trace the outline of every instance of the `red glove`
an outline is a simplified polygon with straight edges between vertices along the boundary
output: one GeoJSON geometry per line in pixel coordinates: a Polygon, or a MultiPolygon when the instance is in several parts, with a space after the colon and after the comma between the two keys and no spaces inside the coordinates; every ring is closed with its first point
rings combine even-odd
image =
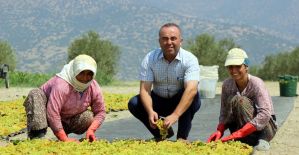
{"type": "Polygon", "coordinates": [[[250,134],[257,130],[251,123],[246,123],[242,128],[234,132],[230,135],[221,139],[222,142],[225,142],[230,140],[237,139],[245,137],[250,134]]]}
{"type": "Polygon", "coordinates": [[[57,138],[61,141],[68,142],[78,142],[79,144],[79,141],[73,138],[68,138],[64,130],[63,129],[59,130],[59,131],[54,133],[57,138]]]}
{"type": "Polygon", "coordinates": [[[217,127],[217,131],[212,134],[208,139],[207,141],[208,143],[212,141],[216,141],[220,139],[222,137],[225,130],[226,129],[224,124],[220,123],[219,123],[217,127]]]}
{"type": "Polygon", "coordinates": [[[92,142],[96,140],[95,133],[96,130],[99,126],[99,122],[97,121],[93,121],[92,123],[86,132],[86,139],[88,139],[90,143],[91,142],[92,142]]]}

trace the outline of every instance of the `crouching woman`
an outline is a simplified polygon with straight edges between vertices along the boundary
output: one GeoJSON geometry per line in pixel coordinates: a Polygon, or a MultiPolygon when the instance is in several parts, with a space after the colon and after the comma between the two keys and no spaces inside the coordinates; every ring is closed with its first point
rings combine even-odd
{"type": "Polygon", "coordinates": [[[218,140],[222,137],[225,130],[229,129],[232,134],[221,139],[222,142],[233,140],[238,140],[255,147],[256,150],[268,150],[270,147],[269,142],[274,136],[277,130],[276,120],[272,100],[263,82],[260,78],[253,76],[248,73],[248,66],[249,62],[247,54],[244,50],[237,48],[233,48],[228,53],[225,64],[231,77],[227,79],[223,82],[221,98],[221,107],[218,127],[216,132],[213,133],[208,140],[208,142],[218,140]]]}
{"type": "Polygon", "coordinates": [[[100,127],[104,120],[106,114],[102,91],[94,78],[96,74],[97,65],[94,59],[87,55],[79,55],[64,66],[61,72],[57,74],[45,83],[39,88],[31,90],[24,103],[27,117],[27,123],[28,137],[31,139],[44,137],[48,126],[50,127],[57,138],[61,141],[78,141],[77,139],[68,137],[68,133],[82,134],[86,131],[86,138],[90,141],[96,140],[95,131],[100,127]]]}

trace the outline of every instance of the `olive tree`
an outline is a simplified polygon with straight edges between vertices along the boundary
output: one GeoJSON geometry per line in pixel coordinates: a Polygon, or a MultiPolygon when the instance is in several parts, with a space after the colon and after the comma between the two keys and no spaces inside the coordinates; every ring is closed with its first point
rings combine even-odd
{"type": "Polygon", "coordinates": [[[228,75],[225,67],[224,66],[225,61],[227,53],[231,48],[237,47],[237,46],[232,39],[224,39],[217,41],[216,41],[214,37],[208,34],[203,34],[196,36],[195,39],[192,39],[187,42],[187,49],[193,53],[198,59],[200,65],[208,66],[213,65],[218,65],[219,67],[218,74],[219,72],[219,79],[221,80],[226,79],[228,75]]]}
{"type": "Polygon", "coordinates": [[[0,40],[0,64],[5,64],[9,65],[9,69],[13,71],[15,69],[16,65],[16,59],[15,52],[11,46],[7,41],[0,40]]]}
{"type": "Polygon", "coordinates": [[[113,79],[113,77],[116,73],[116,69],[120,55],[119,47],[115,45],[113,45],[111,41],[107,40],[101,39],[98,33],[94,31],[89,31],[73,41],[69,47],[68,50],[68,60],[72,60],[75,57],[80,54],[86,54],[94,58],[97,63],[97,69],[96,80],[100,83],[104,85],[110,83],[113,79]]]}
{"type": "Polygon", "coordinates": [[[287,74],[299,76],[299,69],[298,65],[299,61],[299,47],[298,47],[291,51],[286,51],[275,54],[273,54],[266,56],[264,62],[260,68],[258,70],[258,76],[266,80],[277,80],[278,78],[278,76],[287,74]]]}

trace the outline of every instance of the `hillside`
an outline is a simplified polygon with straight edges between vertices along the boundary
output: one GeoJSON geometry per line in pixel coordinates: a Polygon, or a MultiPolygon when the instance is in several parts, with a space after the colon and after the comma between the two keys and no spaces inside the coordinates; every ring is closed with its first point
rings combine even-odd
{"type": "Polygon", "coordinates": [[[231,0],[218,0],[214,1],[206,0],[189,0],[185,1],[173,0],[161,0],[157,1],[153,0],[146,0],[146,4],[151,6],[155,6],[161,9],[175,13],[178,12],[183,15],[196,17],[212,21],[217,21],[225,23],[238,24],[249,25],[257,28],[262,29],[267,32],[284,38],[290,40],[294,40],[299,41],[299,20],[298,11],[299,1],[293,0],[286,0],[282,1],[278,0],[262,0],[264,1],[256,0],[245,1],[231,0]]]}
{"type": "MultiPolygon", "coordinates": [[[[71,41],[77,37],[90,30],[94,30],[98,32],[102,38],[110,40],[115,44],[119,46],[122,52],[121,58],[119,62],[119,71],[117,78],[125,80],[129,80],[136,79],[140,61],[148,51],[158,47],[158,30],[161,25],[167,22],[176,22],[183,28],[183,36],[185,40],[193,38],[197,35],[204,33],[209,33],[214,35],[218,38],[233,38],[240,45],[248,51],[253,63],[260,63],[266,55],[291,49],[295,46],[296,41],[275,33],[271,33],[270,29],[256,27],[240,23],[224,22],[196,16],[186,13],[181,13],[178,6],[171,10],[172,5],[166,5],[165,0],[160,3],[148,3],[148,1],[143,2],[136,0],[99,0],[79,1],[45,0],[23,1],[11,0],[11,1],[0,1],[0,39],[8,40],[16,50],[18,62],[17,67],[18,70],[34,72],[58,72],[66,61],[67,49],[71,41]]],[[[187,5],[186,10],[193,10],[192,5],[187,5]]]]}

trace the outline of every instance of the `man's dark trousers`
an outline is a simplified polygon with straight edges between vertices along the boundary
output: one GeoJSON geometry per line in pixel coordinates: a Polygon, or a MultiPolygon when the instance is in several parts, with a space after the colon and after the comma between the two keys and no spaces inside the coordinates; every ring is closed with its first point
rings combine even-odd
{"type": "MultiPolygon", "coordinates": [[[[200,109],[201,103],[199,93],[197,92],[190,106],[180,117],[178,121],[178,126],[177,139],[181,138],[183,139],[187,139],[192,126],[192,120],[196,112],[200,109]]],[[[181,90],[174,96],[170,98],[163,98],[157,95],[153,92],[151,92],[151,96],[153,104],[153,110],[158,113],[159,116],[165,117],[171,114],[175,109],[179,103],[183,94],[184,90],[181,90]]],[[[151,128],[149,123],[148,116],[147,112],[145,110],[140,98],[140,95],[137,95],[130,99],[130,100],[128,104],[129,111],[145,125],[155,138],[159,138],[160,136],[159,129],[155,129],[151,128]]]]}

